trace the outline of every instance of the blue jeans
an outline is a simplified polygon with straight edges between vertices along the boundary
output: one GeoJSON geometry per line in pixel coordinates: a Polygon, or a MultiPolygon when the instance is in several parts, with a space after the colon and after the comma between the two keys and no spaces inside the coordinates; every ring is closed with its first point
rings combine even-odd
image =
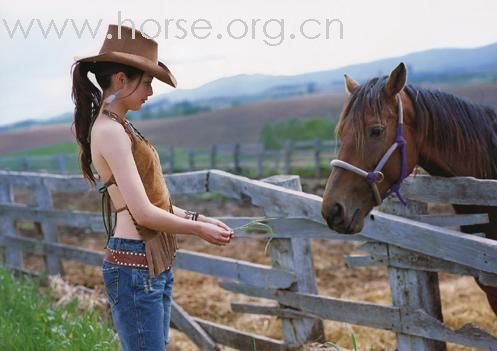
{"type": "MultiPolygon", "coordinates": [[[[104,261],[102,265],[103,279],[112,313],[112,318],[120,340],[123,351],[130,351],[163,350],[169,341],[169,328],[171,311],[172,289],[174,279],[172,269],[166,271],[153,278],[149,277],[148,268],[138,268],[114,264],[104,261]]],[[[107,245],[111,249],[139,252],[145,253],[145,246],[143,240],[136,240],[111,237],[107,245]]]]}

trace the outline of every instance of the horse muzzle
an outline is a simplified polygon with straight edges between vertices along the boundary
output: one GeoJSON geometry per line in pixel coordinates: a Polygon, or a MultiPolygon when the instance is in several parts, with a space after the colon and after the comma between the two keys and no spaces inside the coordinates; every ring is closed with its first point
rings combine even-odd
{"type": "Polygon", "coordinates": [[[364,224],[364,220],[358,207],[350,211],[346,209],[344,205],[338,202],[336,202],[328,206],[322,205],[321,213],[327,224],[329,228],[339,233],[344,234],[355,234],[361,231],[364,224]]]}

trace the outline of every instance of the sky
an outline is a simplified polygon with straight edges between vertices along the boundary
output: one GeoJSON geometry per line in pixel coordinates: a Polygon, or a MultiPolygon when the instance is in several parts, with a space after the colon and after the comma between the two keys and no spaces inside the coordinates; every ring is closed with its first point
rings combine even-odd
{"type": "MultiPolygon", "coordinates": [[[[0,0],[0,94],[0,125],[31,118],[41,119],[72,111],[70,70],[75,56],[98,54],[109,24],[132,25],[153,37],[159,44],[159,59],[169,67],[178,80],[178,89],[190,89],[220,78],[241,74],[291,75],[335,68],[435,48],[466,48],[482,46],[496,42],[497,1],[487,0],[398,1],[390,0],[360,1],[311,0],[307,2],[292,0],[253,0],[244,2],[231,0],[152,0],[141,2],[121,0],[71,2],[48,0],[40,2],[20,0],[14,1],[0,0]],[[59,36],[52,28],[48,35],[42,35],[52,21],[60,31],[66,22],[64,30],[59,36]],[[25,32],[32,22],[30,33],[23,35],[19,27],[13,32],[16,23],[22,24],[25,32]],[[79,36],[74,28],[81,29],[86,20],[88,27],[79,36]]],[[[170,92],[174,89],[154,79],[153,86],[155,96],[170,92]]]]}

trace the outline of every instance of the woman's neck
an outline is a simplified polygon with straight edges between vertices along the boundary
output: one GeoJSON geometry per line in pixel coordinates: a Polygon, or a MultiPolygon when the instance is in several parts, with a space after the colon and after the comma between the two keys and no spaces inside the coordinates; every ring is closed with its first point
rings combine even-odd
{"type": "MultiPolygon", "coordinates": [[[[119,116],[119,118],[123,120],[126,119],[126,114],[129,110],[121,104],[120,105],[119,101],[115,101],[111,105],[107,103],[104,103],[100,110],[101,113],[104,109],[105,110],[111,111],[119,116]]],[[[104,97],[101,99],[103,100],[106,98],[104,97]]]]}
{"type": "Polygon", "coordinates": [[[128,110],[128,109],[124,107],[118,103],[114,103],[112,106],[112,112],[116,113],[121,119],[126,119],[126,114],[128,110]]]}

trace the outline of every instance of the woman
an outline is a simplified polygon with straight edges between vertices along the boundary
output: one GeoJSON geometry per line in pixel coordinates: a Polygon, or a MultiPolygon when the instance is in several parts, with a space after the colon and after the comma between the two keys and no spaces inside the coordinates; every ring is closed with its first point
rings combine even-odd
{"type": "Polygon", "coordinates": [[[75,122],[76,136],[81,149],[80,162],[84,178],[95,185],[95,179],[91,167],[92,163],[104,184],[101,189],[104,223],[109,237],[105,249],[105,257],[102,267],[104,284],[106,288],[114,322],[123,350],[162,350],[168,342],[173,276],[171,266],[177,248],[175,233],[195,235],[211,243],[222,246],[228,244],[233,237],[233,231],[221,221],[178,208],[172,205],[156,150],[126,119],[127,110],[138,110],[153,93],[151,83],[154,77],[174,87],[176,83],[175,78],[165,65],[157,60],[157,42],[143,37],[138,30],[133,38],[132,28],[110,25],[104,43],[98,55],[76,59],[73,68],[73,88],[72,95],[75,106],[75,122]],[[102,92],[88,79],[88,72],[93,72],[102,92]],[[115,209],[115,225],[112,225],[111,201],[115,209]]]}

